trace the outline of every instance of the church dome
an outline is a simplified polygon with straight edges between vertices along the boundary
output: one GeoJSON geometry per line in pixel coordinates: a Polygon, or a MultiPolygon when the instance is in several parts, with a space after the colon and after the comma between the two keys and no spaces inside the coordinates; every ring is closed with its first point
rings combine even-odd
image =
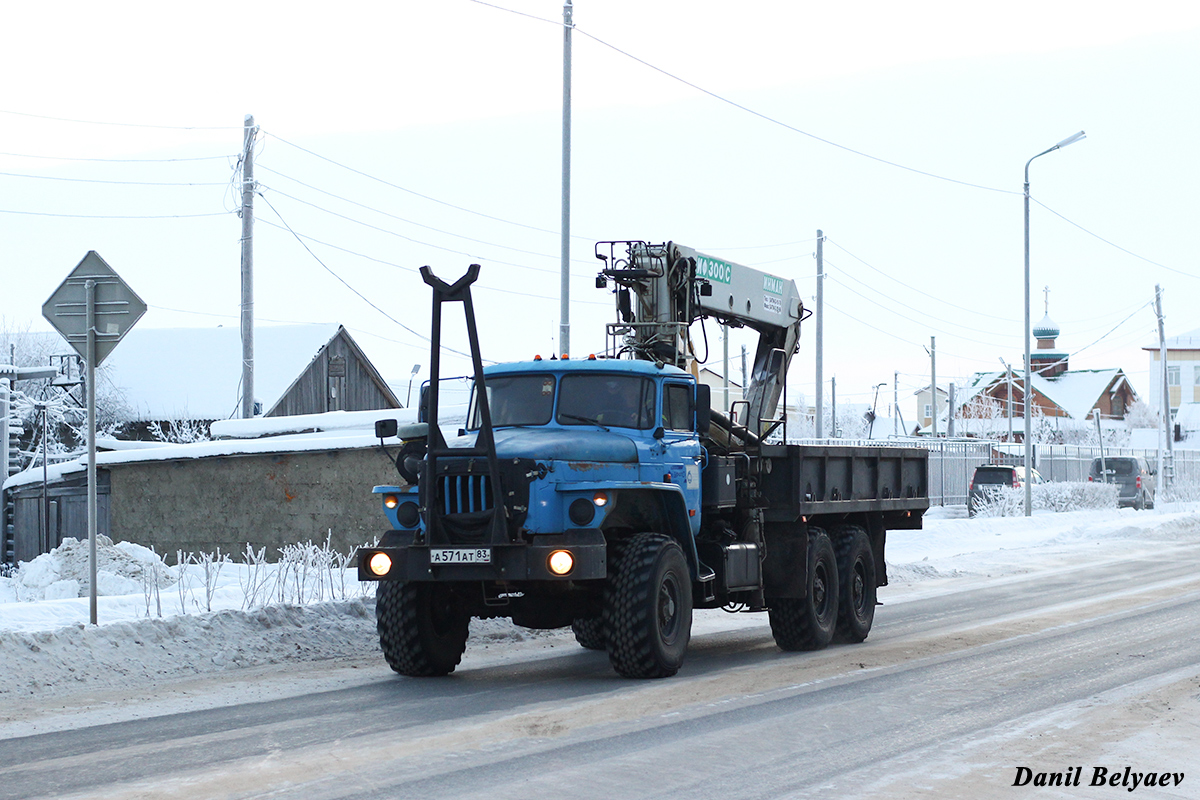
{"type": "Polygon", "coordinates": [[[1034,337],[1038,339],[1055,339],[1060,333],[1060,329],[1047,313],[1046,316],[1037,324],[1033,328],[1032,332],[1034,337]]]}

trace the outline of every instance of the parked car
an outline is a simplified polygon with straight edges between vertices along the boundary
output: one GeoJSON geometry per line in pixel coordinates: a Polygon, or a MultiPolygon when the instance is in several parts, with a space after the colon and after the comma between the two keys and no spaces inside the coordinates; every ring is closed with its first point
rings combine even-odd
{"type": "MultiPolygon", "coordinates": [[[[1001,487],[1023,488],[1027,469],[1022,466],[996,465],[982,465],[976,468],[970,484],[968,496],[968,512],[971,517],[976,515],[978,506],[986,502],[999,492],[1001,487]]],[[[1030,469],[1029,474],[1034,486],[1045,482],[1036,469],[1030,469]]]]}
{"type": "Polygon", "coordinates": [[[1096,458],[1092,461],[1089,471],[1088,481],[1117,484],[1119,491],[1118,506],[1131,506],[1138,509],[1153,508],[1155,503],[1156,483],[1156,470],[1141,457],[1116,456],[1103,459],[1104,474],[1102,470],[1102,459],[1096,458]]]}

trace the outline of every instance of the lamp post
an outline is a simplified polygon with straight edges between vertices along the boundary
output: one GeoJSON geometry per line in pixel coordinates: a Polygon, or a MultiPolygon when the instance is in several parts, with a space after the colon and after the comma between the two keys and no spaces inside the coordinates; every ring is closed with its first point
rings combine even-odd
{"type": "Polygon", "coordinates": [[[413,379],[420,370],[421,366],[420,364],[415,364],[412,369],[408,386],[408,391],[406,401],[406,407],[411,406],[411,391],[413,379]]]}
{"type": "Polygon", "coordinates": [[[1085,131],[1080,131],[1029,159],[1025,165],[1024,178],[1024,329],[1025,382],[1023,395],[1024,417],[1024,439],[1025,495],[1024,510],[1027,517],[1032,515],[1032,493],[1030,477],[1032,466],[1031,417],[1032,384],[1031,379],[1031,339],[1030,292],[1030,209],[1029,168],[1032,161],[1041,156],[1053,152],[1082,139],[1086,136],[1085,131]]]}

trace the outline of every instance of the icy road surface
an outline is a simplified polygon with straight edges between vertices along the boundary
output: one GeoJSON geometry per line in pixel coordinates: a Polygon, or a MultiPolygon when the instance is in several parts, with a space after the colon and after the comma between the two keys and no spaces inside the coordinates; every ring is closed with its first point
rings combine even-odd
{"type": "Polygon", "coordinates": [[[40,654],[16,658],[18,644],[40,634],[46,674],[40,687],[6,685],[0,728],[0,798],[55,797],[144,798],[475,798],[639,798],[697,796],[727,798],[957,798],[1126,796],[1130,786],[1089,788],[1094,771],[1183,774],[1182,784],[1137,787],[1135,797],[1200,797],[1200,514],[1175,512],[1080,512],[1013,520],[930,519],[927,531],[892,534],[888,545],[892,585],[881,590],[874,630],[866,643],[788,655],[775,649],[764,616],[700,612],[685,669],[674,679],[646,682],[618,679],[602,654],[584,651],[562,632],[527,637],[481,624],[458,671],[448,679],[412,680],[394,677],[370,645],[370,608],[280,610],[270,626],[212,616],[173,621],[194,652],[246,652],[278,658],[270,643],[281,638],[303,658],[305,615],[330,656],[339,628],[355,656],[239,668],[195,659],[173,673],[152,650],[171,653],[170,635],[149,648],[146,630],[167,620],[118,623],[107,640],[96,630],[0,635],[1,663],[27,671],[40,654]],[[1050,775],[1082,767],[1081,787],[1012,787],[1019,767],[1050,775]],[[72,651],[77,672],[106,662],[124,673],[79,680],[58,669],[72,651]],[[130,665],[139,656],[151,665],[141,672],[130,665]]]}

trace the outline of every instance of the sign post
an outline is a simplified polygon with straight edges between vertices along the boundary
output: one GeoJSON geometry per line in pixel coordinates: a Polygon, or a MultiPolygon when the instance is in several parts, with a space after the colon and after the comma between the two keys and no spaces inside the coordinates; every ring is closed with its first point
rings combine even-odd
{"type": "Polygon", "coordinates": [[[88,492],[89,580],[90,622],[98,625],[97,576],[98,507],[96,484],[96,446],[95,369],[145,312],[147,306],[95,251],[89,252],[43,305],[43,315],[85,360],[86,372],[88,461],[87,472],[88,492]]]}

